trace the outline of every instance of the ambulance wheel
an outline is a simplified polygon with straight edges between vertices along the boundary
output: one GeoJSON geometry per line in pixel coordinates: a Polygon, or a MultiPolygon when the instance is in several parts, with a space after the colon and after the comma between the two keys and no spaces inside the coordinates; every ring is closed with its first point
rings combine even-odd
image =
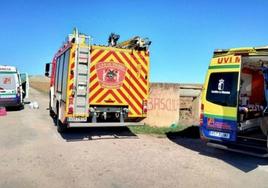
{"type": "Polygon", "coordinates": [[[59,133],[63,133],[67,131],[67,124],[66,123],[62,123],[58,117],[57,118],[57,130],[59,133]]]}
{"type": "Polygon", "coordinates": [[[19,110],[23,110],[24,108],[24,103],[22,103],[18,108],[19,110]]]}

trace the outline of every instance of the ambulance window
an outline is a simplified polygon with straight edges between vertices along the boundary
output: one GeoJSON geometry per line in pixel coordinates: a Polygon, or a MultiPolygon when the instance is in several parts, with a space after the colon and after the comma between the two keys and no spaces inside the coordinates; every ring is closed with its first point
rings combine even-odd
{"type": "Polygon", "coordinates": [[[14,90],[16,89],[16,85],[17,79],[18,81],[17,75],[16,73],[0,73],[0,90],[14,90]]]}
{"type": "Polygon", "coordinates": [[[222,73],[212,73],[210,76],[207,90],[206,99],[208,101],[218,105],[234,107],[237,105],[237,88],[238,76],[238,72],[226,72],[222,73]]]}

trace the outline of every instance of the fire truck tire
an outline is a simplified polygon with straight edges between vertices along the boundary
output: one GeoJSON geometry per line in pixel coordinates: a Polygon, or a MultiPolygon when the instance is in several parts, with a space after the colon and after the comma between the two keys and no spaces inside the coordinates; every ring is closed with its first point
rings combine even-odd
{"type": "Polygon", "coordinates": [[[49,105],[48,103],[49,109],[49,114],[52,118],[56,118],[56,114],[55,113],[52,109],[51,104],[51,94],[49,94],[49,105]]]}
{"type": "Polygon", "coordinates": [[[57,130],[59,133],[63,133],[66,132],[67,128],[67,124],[66,123],[62,123],[60,119],[59,118],[59,106],[57,103],[57,115],[56,120],[57,130]]]}
{"type": "Polygon", "coordinates": [[[58,117],[57,118],[57,130],[59,133],[63,133],[67,131],[67,124],[66,123],[62,123],[58,117]]]}
{"type": "Polygon", "coordinates": [[[56,118],[56,115],[54,111],[53,112],[51,105],[50,107],[50,102],[49,104],[49,114],[52,118],[56,118]]]}
{"type": "Polygon", "coordinates": [[[55,113],[52,109],[52,108],[49,107],[49,114],[53,119],[56,118],[57,115],[55,113]]]}
{"type": "Polygon", "coordinates": [[[55,116],[55,114],[53,110],[49,109],[49,114],[53,119],[55,116]]]}

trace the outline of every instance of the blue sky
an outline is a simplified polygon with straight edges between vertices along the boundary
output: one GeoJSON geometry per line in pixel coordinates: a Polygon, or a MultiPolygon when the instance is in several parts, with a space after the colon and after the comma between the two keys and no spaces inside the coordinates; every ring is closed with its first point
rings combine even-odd
{"type": "Polygon", "coordinates": [[[45,63],[50,62],[54,54],[61,45],[67,35],[76,27],[82,32],[92,36],[95,44],[106,44],[109,33],[114,32],[120,34],[122,40],[137,35],[150,38],[152,44],[150,49],[151,55],[151,73],[150,80],[154,82],[202,83],[211,57],[214,49],[247,46],[255,46],[268,45],[268,26],[267,22],[268,14],[268,1],[264,0],[223,1],[201,0],[165,0],[161,1],[127,0],[99,1],[95,0],[75,1],[30,1],[1,1],[0,8],[0,64],[15,65],[22,71],[31,74],[43,74],[45,63]]]}

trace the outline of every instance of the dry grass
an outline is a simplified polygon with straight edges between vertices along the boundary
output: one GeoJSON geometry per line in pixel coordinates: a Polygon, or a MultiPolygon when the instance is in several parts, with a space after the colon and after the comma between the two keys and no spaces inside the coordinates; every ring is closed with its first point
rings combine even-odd
{"type": "Polygon", "coordinates": [[[35,89],[41,92],[45,93],[49,93],[49,82],[47,82],[32,80],[30,78],[30,86],[35,89]]]}
{"type": "Polygon", "coordinates": [[[157,135],[161,137],[165,137],[167,133],[172,133],[179,132],[183,130],[188,127],[185,127],[181,125],[177,125],[173,124],[173,126],[167,127],[156,127],[147,125],[139,126],[130,126],[129,129],[135,134],[144,134],[153,135],[157,135]]]}

